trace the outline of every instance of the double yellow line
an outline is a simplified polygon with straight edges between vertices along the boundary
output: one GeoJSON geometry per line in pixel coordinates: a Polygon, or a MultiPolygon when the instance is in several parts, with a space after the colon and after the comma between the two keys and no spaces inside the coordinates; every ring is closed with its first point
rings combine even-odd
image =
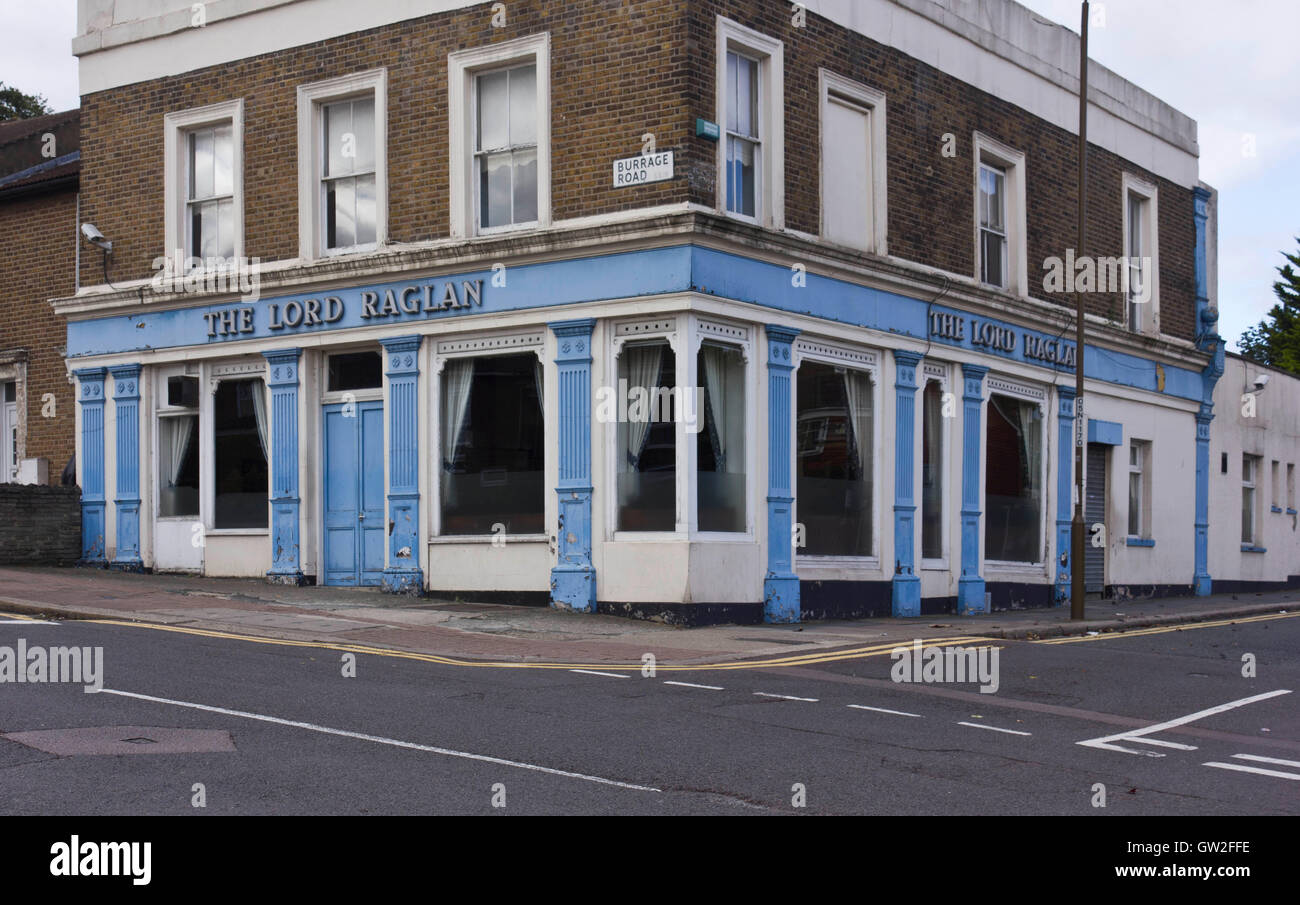
{"type": "Polygon", "coordinates": [[[1195,629],[1275,620],[1300,616],[1300,613],[1271,613],[1255,616],[1236,617],[1229,619],[1177,624],[1140,629],[1135,629],[1092,635],[1039,639],[1034,643],[1049,644],[1065,644],[1134,637],[1195,629]]]}

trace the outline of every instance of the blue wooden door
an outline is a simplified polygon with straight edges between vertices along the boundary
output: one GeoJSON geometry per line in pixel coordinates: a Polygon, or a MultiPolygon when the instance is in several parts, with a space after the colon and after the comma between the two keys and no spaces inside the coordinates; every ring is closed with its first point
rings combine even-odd
{"type": "Polygon", "coordinates": [[[328,585],[352,586],[379,585],[384,565],[384,536],[383,406],[381,401],[356,403],[324,406],[324,583],[328,585]]]}

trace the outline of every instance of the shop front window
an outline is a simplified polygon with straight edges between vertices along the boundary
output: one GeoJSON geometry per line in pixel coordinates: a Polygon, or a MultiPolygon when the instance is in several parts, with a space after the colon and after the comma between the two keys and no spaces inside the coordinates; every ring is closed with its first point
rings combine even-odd
{"type": "Polygon", "coordinates": [[[448,359],[441,376],[441,535],[538,534],[544,531],[544,426],[542,412],[542,365],[534,353],[448,359]]]}
{"type": "Polygon", "coordinates": [[[182,414],[162,417],[158,421],[159,471],[159,518],[199,517],[199,419],[197,414],[182,414]]]}
{"type": "Polygon", "coordinates": [[[700,531],[741,532],[746,531],[745,364],[741,351],[737,348],[704,344],[698,355],[698,373],[704,389],[704,427],[697,435],[698,527],[700,531]]]}
{"type": "Polygon", "coordinates": [[[939,381],[931,380],[926,383],[923,398],[922,481],[922,558],[940,560],[943,556],[943,495],[944,491],[943,408],[943,390],[939,381]]]}
{"type": "Polygon", "coordinates": [[[1038,403],[993,393],[989,401],[986,443],[985,498],[986,511],[985,559],[997,561],[1036,563],[1042,560],[1041,525],[1042,499],[1042,416],[1038,403]]]}
{"type": "Polygon", "coordinates": [[[261,379],[221,381],[214,397],[213,417],[214,504],[213,529],[265,529],[268,524],[269,483],[268,478],[269,431],[264,384],[261,379]]]}
{"type": "Polygon", "coordinates": [[[675,531],[677,517],[677,495],[676,476],[677,462],[676,421],[679,417],[674,353],[668,342],[628,344],[620,354],[618,368],[620,393],[627,392],[627,417],[619,417],[617,435],[617,529],[623,531],[675,531]]]}
{"type": "Polygon", "coordinates": [[[874,386],[870,373],[807,360],[797,370],[797,412],[796,501],[798,521],[803,527],[804,546],[798,551],[804,555],[870,556],[873,550],[874,386]]]}

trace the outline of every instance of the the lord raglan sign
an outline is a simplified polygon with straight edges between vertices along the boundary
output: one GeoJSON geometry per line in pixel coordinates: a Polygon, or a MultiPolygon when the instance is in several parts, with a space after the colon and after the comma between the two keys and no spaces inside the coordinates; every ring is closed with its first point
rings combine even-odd
{"type": "Polygon", "coordinates": [[[932,312],[929,316],[929,335],[933,338],[948,342],[1002,355],[1021,355],[1026,361],[1035,361],[1072,370],[1075,366],[1076,353],[1074,345],[1064,342],[1058,337],[1051,337],[1026,330],[1021,330],[983,318],[955,312],[932,312]]]}

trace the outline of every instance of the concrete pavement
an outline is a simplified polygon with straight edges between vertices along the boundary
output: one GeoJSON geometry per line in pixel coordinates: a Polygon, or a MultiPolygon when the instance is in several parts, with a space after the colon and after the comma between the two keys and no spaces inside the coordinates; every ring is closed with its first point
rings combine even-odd
{"type": "Polygon", "coordinates": [[[802,625],[714,626],[687,629],[600,615],[583,615],[546,608],[393,597],[368,589],[275,586],[255,579],[217,579],[186,575],[130,574],[87,568],[0,568],[0,610],[73,619],[114,619],[269,638],[383,648],[459,658],[524,662],[541,660],[580,663],[639,663],[644,653],[653,653],[660,663],[702,663],[866,645],[903,644],[915,638],[988,638],[1029,639],[1239,617],[1300,607],[1300,593],[1293,591],[1147,600],[1089,601],[1087,622],[1070,622],[1068,608],[999,612],[987,616],[809,622],[802,625]]]}

